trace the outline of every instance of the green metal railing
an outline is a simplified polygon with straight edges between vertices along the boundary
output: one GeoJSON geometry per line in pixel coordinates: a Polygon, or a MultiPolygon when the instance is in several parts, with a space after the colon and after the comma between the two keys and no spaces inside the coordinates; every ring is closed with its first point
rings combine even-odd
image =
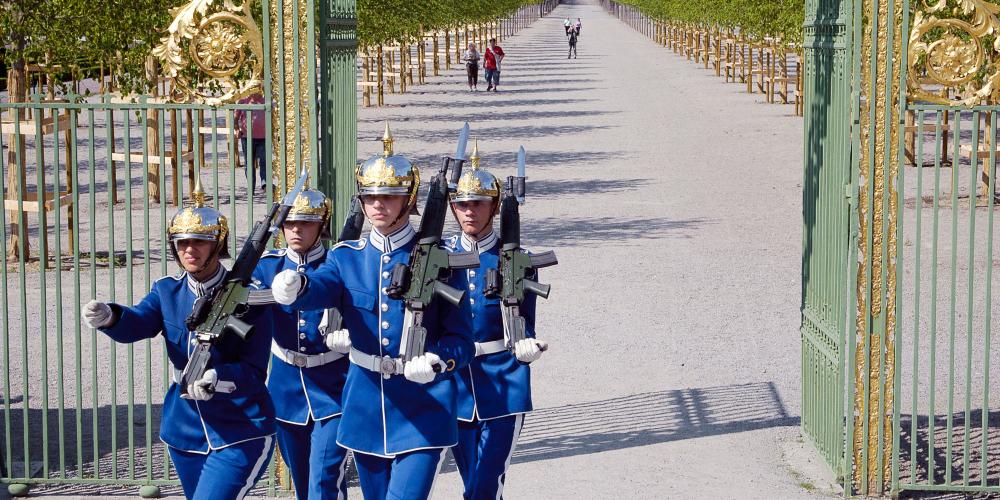
{"type": "MultiPolygon", "coordinates": [[[[229,217],[232,235],[244,235],[271,201],[272,185],[267,171],[266,194],[251,192],[246,179],[257,175],[238,152],[233,123],[237,112],[245,113],[251,130],[254,110],[266,110],[266,104],[211,106],[147,102],[112,103],[109,95],[85,99],[70,95],[66,103],[0,103],[0,115],[13,118],[15,112],[25,113],[21,120],[11,120],[0,140],[6,174],[15,176],[23,168],[25,182],[10,182],[5,193],[6,212],[0,212],[0,253],[9,254],[11,223],[16,223],[17,257],[0,268],[0,330],[2,397],[2,445],[4,483],[71,483],[157,485],[177,484],[157,435],[162,397],[169,384],[169,368],[162,342],[157,339],[121,346],[81,324],[80,305],[91,299],[133,304],[149,290],[155,278],[178,272],[167,251],[166,227],[177,208],[171,201],[187,199],[193,178],[200,178],[210,203],[229,217]],[[40,195],[49,201],[39,210],[25,213],[40,195]],[[160,202],[151,198],[158,187],[160,202]]],[[[232,238],[230,252],[235,255],[239,238],[232,238]]]]}

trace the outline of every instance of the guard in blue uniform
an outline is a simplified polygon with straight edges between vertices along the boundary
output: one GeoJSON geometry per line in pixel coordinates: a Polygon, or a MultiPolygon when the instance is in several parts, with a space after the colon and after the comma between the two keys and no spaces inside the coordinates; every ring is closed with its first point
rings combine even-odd
{"type": "Polygon", "coordinates": [[[173,218],[168,229],[171,252],[184,270],[182,275],[157,279],[148,295],[135,307],[91,301],[82,310],[86,323],[118,342],[129,343],[151,338],[162,332],[171,366],[173,382],[165,395],[160,433],[176,468],[186,497],[199,500],[242,499],[263,474],[272,454],[275,429],[273,405],[265,384],[268,351],[273,327],[272,307],[254,307],[240,319],[255,326],[255,332],[246,342],[235,335],[226,336],[212,348],[209,368],[202,378],[187,388],[189,397],[182,398],[178,382],[197,341],[184,324],[196,299],[211,293],[224,282],[227,271],[218,260],[227,257],[227,219],[218,211],[204,205],[204,197],[199,185],[194,192],[195,206],[180,210],[173,218]]]}
{"type": "MultiPolygon", "coordinates": [[[[275,329],[271,349],[271,370],[267,382],[276,410],[278,448],[289,469],[298,499],[341,499],[347,497],[346,466],[347,450],[337,445],[336,437],[342,411],[341,396],[348,369],[347,349],[331,350],[326,343],[348,333],[332,324],[340,315],[336,310],[301,310],[279,305],[275,311],[275,329]]],[[[266,253],[254,273],[255,280],[269,284],[278,273],[286,269],[301,272],[318,269],[326,259],[327,253],[321,243],[331,212],[331,202],[322,192],[305,188],[296,198],[283,225],[283,234],[288,248],[266,253]]]]}
{"type": "Polygon", "coordinates": [[[372,229],[366,239],[342,242],[335,246],[319,269],[301,274],[289,269],[278,274],[271,287],[276,301],[304,309],[338,307],[342,312],[344,325],[350,333],[337,348],[349,348],[350,365],[343,395],[343,414],[336,442],[353,451],[365,499],[424,499],[430,496],[434,480],[448,448],[457,443],[456,384],[452,370],[461,369],[474,356],[468,307],[456,308],[441,300],[434,300],[425,312],[426,353],[404,364],[399,356],[405,314],[403,301],[390,298],[385,292],[394,265],[408,262],[416,234],[407,217],[414,208],[419,180],[418,172],[405,157],[393,154],[391,134],[386,126],[383,155],[375,155],[360,166],[356,177],[359,196],[372,229]],[[434,373],[433,365],[441,366],[441,374],[434,373]]]}
{"type": "Polygon", "coordinates": [[[452,450],[465,487],[464,499],[501,499],[508,468],[527,412],[532,410],[529,363],[539,358],[542,353],[534,339],[535,295],[527,295],[520,311],[525,318],[527,339],[515,344],[513,353],[506,349],[499,298],[485,297],[487,270],[498,268],[500,244],[492,223],[500,207],[501,184],[495,176],[480,167],[477,143],[470,158],[471,169],[464,173],[451,197],[451,207],[462,232],[448,240],[449,250],[479,252],[480,268],[456,272],[457,286],[463,286],[469,295],[476,352],[475,360],[457,373],[458,395],[459,442],[452,450]]]}

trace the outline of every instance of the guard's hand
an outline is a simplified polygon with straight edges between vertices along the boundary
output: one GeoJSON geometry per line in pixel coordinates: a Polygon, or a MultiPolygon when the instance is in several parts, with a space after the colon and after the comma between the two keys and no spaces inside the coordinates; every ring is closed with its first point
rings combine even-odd
{"type": "Polygon", "coordinates": [[[344,354],[349,353],[352,345],[349,335],[349,331],[346,329],[341,329],[326,334],[325,341],[326,346],[332,351],[344,354]]]}
{"type": "Polygon", "coordinates": [[[404,376],[409,380],[416,383],[425,384],[434,380],[436,374],[432,367],[435,365],[443,365],[439,356],[430,352],[428,352],[423,355],[414,358],[405,364],[404,369],[404,376]]]}
{"type": "Polygon", "coordinates": [[[212,398],[215,392],[215,387],[218,381],[218,377],[217,372],[213,369],[209,369],[204,374],[202,378],[188,386],[188,394],[190,398],[199,401],[206,401],[212,398]]]}
{"type": "Polygon", "coordinates": [[[272,295],[277,303],[285,305],[289,305],[293,303],[297,297],[299,292],[302,287],[303,277],[295,271],[290,269],[286,269],[276,275],[271,285],[272,295]]]}
{"type": "Polygon", "coordinates": [[[530,363],[540,358],[543,350],[541,342],[535,339],[527,338],[514,343],[514,353],[519,362],[530,363]]]}
{"type": "Polygon", "coordinates": [[[103,328],[111,326],[114,322],[113,313],[109,305],[95,300],[91,300],[84,306],[82,311],[85,323],[91,328],[103,328]]]}

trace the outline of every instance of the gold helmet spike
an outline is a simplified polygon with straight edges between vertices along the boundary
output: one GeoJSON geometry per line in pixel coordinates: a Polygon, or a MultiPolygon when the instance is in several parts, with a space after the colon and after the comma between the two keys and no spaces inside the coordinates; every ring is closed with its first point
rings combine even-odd
{"type": "Polygon", "coordinates": [[[200,175],[196,179],[194,188],[191,195],[194,206],[194,208],[203,208],[205,195],[201,184],[200,175]]]}
{"type": "Polygon", "coordinates": [[[382,138],[383,146],[383,156],[388,157],[393,155],[393,138],[391,134],[388,121],[386,121],[385,124],[384,133],[382,138]]]}
{"type": "Polygon", "coordinates": [[[480,158],[478,144],[478,139],[474,139],[474,145],[472,153],[470,157],[471,168],[474,170],[479,168],[480,164],[480,158]]]}

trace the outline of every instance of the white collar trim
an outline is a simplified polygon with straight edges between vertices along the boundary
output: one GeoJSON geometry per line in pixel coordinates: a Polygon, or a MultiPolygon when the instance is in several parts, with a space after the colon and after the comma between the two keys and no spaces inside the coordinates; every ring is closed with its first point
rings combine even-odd
{"type": "Polygon", "coordinates": [[[209,294],[222,284],[227,270],[220,264],[216,273],[203,282],[197,281],[194,277],[187,273],[186,273],[186,280],[188,289],[198,297],[201,297],[209,294]]]}
{"type": "Polygon", "coordinates": [[[408,223],[395,232],[387,236],[383,235],[374,228],[370,231],[369,240],[374,247],[383,253],[391,252],[404,246],[408,243],[415,237],[416,232],[410,223],[408,223]]]}
{"type": "Polygon", "coordinates": [[[461,235],[460,240],[462,248],[467,251],[476,251],[480,254],[487,252],[497,244],[499,240],[495,230],[491,230],[490,233],[477,241],[473,241],[472,237],[463,232],[461,235]]]}
{"type": "Polygon", "coordinates": [[[325,249],[319,241],[304,255],[304,256],[294,251],[289,248],[285,253],[286,257],[287,258],[296,265],[309,264],[318,260],[325,254],[325,249]]]}

